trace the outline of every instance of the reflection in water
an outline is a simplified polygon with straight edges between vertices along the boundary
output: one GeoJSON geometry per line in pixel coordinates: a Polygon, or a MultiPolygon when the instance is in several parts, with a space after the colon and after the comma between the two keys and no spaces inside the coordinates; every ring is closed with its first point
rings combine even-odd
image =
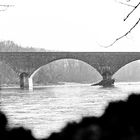
{"type": "Polygon", "coordinates": [[[67,122],[73,121],[78,121],[84,116],[101,116],[104,111],[104,109],[110,101],[118,100],[122,99],[126,99],[131,92],[139,92],[140,88],[139,84],[131,84],[125,83],[127,84],[116,84],[114,88],[108,88],[94,87],[92,86],[79,84],[75,85],[67,85],[51,86],[43,88],[37,88],[33,91],[24,90],[16,89],[4,89],[0,91],[1,99],[1,108],[7,115],[9,119],[9,127],[17,126],[21,125],[32,129],[35,136],[39,138],[48,135],[54,131],[60,131],[64,126],[67,122]]]}

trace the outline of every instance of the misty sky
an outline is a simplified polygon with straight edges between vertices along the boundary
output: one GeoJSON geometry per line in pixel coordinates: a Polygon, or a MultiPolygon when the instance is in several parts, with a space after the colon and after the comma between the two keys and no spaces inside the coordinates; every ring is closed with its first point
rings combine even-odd
{"type": "MultiPolygon", "coordinates": [[[[12,4],[16,6],[10,8],[5,11],[0,11],[0,41],[7,40],[11,40],[20,45],[25,47],[27,46],[29,47],[44,48],[48,50],[69,51],[132,51],[140,51],[140,38],[139,40],[140,32],[140,24],[126,37],[118,42],[110,48],[104,48],[100,46],[105,46],[110,44],[118,37],[123,34],[132,27],[133,24],[138,20],[140,11],[140,6],[125,23],[123,20],[132,9],[133,8],[121,4],[117,2],[117,0],[68,0],[0,0],[0,4],[12,4]]],[[[135,5],[139,0],[135,0],[132,4],[135,5]]],[[[0,9],[4,9],[1,6],[0,9]]]]}

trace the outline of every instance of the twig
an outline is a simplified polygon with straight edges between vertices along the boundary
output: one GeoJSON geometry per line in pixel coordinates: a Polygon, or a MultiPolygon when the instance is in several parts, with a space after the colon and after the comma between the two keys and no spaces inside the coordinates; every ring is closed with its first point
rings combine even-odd
{"type": "Polygon", "coordinates": [[[135,7],[136,6],[132,5],[125,3],[119,1],[119,3],[127,6],[135,8],[135,7]]]}
{"type": "Polygon", "coordinates": [[[5,5],[0,5],[2,7],[11,7],[15,5],[7,5],[3,4],[5,5]]]}
{"type": "Polygon", "coordinates": [[[137,26],[140,21],[140,17],[135,24],[134,24],[132,28],[130,28],[130,30],[123,35],[121,36],[116,39],[115,40],[114,42],[107,46],[103,46],[99,45],[102,47],[107,48],[113,46],[116,42],[124,37],[125,37],[137,26]]]}
{"type": "Polygon", "coordinates": [[[134,8],[126,17],[125,19],[124,17],[124,21],[126,21],[131,14],[135,11],[140,4],[140,1],[134,8]]]}

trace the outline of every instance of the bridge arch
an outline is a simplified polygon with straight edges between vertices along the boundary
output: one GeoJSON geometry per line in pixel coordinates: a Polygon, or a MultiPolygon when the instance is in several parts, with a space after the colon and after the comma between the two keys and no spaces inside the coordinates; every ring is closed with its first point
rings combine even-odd
{"type": "Polygon", "coordinates": [[[96,70],[99,74],[100,72],[98,68],[99,67],[94,64],[92,64],[90,60],[83,57],[69,56],[59,56],[61,57],[57,56],[59,57],[51,57],[51,59],[49,60],[45,59],[47,60],[45,61],[36,68],[30,73],[30,76],[35,75],[33,74],[37,72],[35,71],[39,71],[37,70],[44,66],[48,64],[62,60],[71,60],[80,61],[86,64],[87,64],[95,69],[96,69],[96,70]]]}
{"type": "MultiPolygon", "coordinates": [[[[41,66],[32,72],[29,78],[29,81],[32,86],[33,84],[33,77],[37,74],[35,73],[39,72],[39,69],[40,71],[43,67],[48,65],[51,64],[53,65],[53,63],[57,63],[56,64],[60,62],[62,62],[62,65],[58,65],[61,66],[64,64],[67,65],[65,64],[69,65],[70,62],[74,62],[75,65],[82,65],[86,68],[87,66],[87,71],[90,70],[92,71],[93,69],[93,73],[98,77],[100,78],[98,80],[102,79],[102,77],[100,73],[98,72],[96,68],[95,68],[91,65],[84,61],[77,59],[66,58],[62,58],[60,59],[54,60],[41,66]]],[[[94,76],[92,80],[94,81],[94,76]]],[[[78,66],[77,67],[78,69],[78,66]]]]}
{"type": "Polygon", "coordinates": [[[126,81],[131,82],[135,79],[139,79],[138,78],[140,79],[140,78],[139,74],[136,73],[140,73],[140,59],[135,59],[137,60],[129,61],[129,62],[125,64],[120,68],[113,74],[113,78],[115,78],[117,82],[118,81],[122,81],[122,82],[126,81]]]}
{"type": "Polygon", "coordinates": [[[51,61],[50,60],[47,64],[47,62],[39,67],[33,71],[32,72],[30,75],[30,77],[33,77],[35,74],[37,72],[43,67],[46,65],[50,64],[54,62],[56,62],[62,60],[73,60],[82,62],[86,64],[87,65],[91,66],[93,68],[101,75],[97,68],[93,66],[89,63],[86,61],[80,59],[70,58],[61,58],[59,59],[55,59],[51,61]]]}

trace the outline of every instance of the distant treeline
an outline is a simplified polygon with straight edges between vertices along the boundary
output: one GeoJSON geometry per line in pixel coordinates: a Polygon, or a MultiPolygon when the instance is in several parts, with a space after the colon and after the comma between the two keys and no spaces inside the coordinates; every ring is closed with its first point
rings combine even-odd
{"type": "Polygon", "coordinates": [[[8,41],[10,40],[6,41],[1,41],[0,44],[0,52],[37,52],[37,51],[41,52],[45,52],[47,50],[43,49],[38,49],[30,47],[26,47],[26,48],[23,47],[18,45],[12,41],[8,41]]]}

